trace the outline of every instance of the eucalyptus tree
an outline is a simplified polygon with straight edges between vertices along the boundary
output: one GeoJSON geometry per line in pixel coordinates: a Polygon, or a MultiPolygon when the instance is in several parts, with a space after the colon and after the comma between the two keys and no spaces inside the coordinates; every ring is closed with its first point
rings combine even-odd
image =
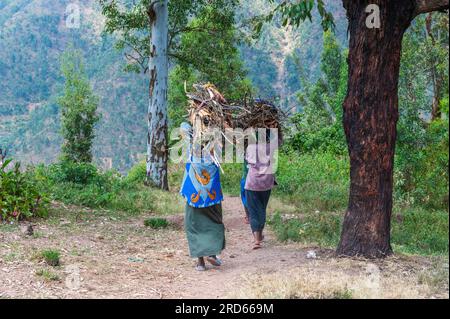
{"type": "Polygon", "coordinates": [[[228,10],[237,5],[238,0],[178,0],[174,1],[162,0],[139,0],[135,1],[123,0],[99,0],[106,21],[105,32],[110,33],[115,33],[118,39],[116,47],[125,51],[128,62],[126,70],[138,72],[142,71],[149,74],[149,97],[148,120],[147,149],[147,180],[150,184],[167,191],[168,187],[167,165],[168,161],[168,118],[167,114],[168,88],[168,77],[169,59],[180,60],[184,63],[195,63],[199,61],[197,55],[187,56],[182,53],[181,36],[186,33],[211,31],[212,35],[215,30],[210,30],[211,24],[207,22],[193,25],[189,22],[206,9],[204,8],[214,8],[218,10],[228,10]]]}

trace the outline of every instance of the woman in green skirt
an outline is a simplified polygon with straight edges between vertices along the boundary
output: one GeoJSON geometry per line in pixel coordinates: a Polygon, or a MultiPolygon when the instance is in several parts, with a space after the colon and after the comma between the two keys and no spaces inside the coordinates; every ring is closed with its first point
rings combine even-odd
{"type": "MultiPolygon", "coordinates": [[[[223,201],[223,196],[220,181],[220,175],[219,168],[211,158],[205,158],[204,156],[196,157],[191,153],[186,167],[180,194],[186,199],[185,218],[185,228],[191,257],[198,259],[196,270],[201,271],[206,271],[205,259],[211,264],[218,267],[222,264],[221,260],[217,257],[225,247],[225,228],[223,223],[221,202],[223,201]]],[[[189,129],[188,124],[184,123],[185,129],[189,129]]]]}

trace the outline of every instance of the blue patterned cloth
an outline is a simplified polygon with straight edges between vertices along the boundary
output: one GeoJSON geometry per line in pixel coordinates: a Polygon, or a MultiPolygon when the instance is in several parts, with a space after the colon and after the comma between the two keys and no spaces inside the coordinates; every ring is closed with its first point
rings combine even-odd
{"type": "Polygon", "coordinates": [[[213,162],[211,158],[203,157],[199,158],[193,150],[192,139],[192,128],[190,124],[186,123],[182,123],[180,128],[184,137],[189,139],[189,147],[187,157],[189,159],[187,165],[186,163],[185,171],[180,193],[186,200],[188,205],[195,208],[204,208],[213,206],[219,204],[223,201],[223,196],[221,187],[219,167],[213,162]]]}
{"type": "Polygon", "coordinates": [[[214,163],[210,162],[197,163],[196,161],[191,161],[186,164],[184,177],[180,193],[186,200],[189,206],[197,208],[203,208],[213,206],[222,202],[223,201],[223,197],[220,180],[220,172],[218,167],[214,163]]]}

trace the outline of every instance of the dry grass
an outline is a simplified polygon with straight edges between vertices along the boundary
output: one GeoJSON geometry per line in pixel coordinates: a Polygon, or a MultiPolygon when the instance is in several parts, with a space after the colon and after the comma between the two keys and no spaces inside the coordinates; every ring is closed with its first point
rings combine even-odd
{"type": "Polygon", "coordinates": [[[448,298],[448,261],[442,260],[438,263],[431,265],[418,264],[398,258],[391,258],[376,264],[366,260],[334,259],[318,260],[304,267],[293,269],[286,273],[248,275],[243,277],[246,283],[242,289],[232,296],[237,298],[278,299],[410,299],[435,298],[448,298]]]}

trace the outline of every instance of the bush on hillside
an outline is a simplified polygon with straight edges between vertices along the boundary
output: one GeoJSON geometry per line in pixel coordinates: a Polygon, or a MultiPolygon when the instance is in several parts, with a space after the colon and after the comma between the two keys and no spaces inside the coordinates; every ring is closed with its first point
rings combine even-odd
{"type": "Polygon", "coordinates": [[[11,160],[7,160],[0,168],[0,219],[7,220],[11,219],[20,220],[32,217],[42,217],[47,215],[48,196],[45,190],[45,183],[35,175],[32,169],[28,167],[25,171],[21,171],[21,163],[15,163],[12,169],[8,170],[7,167],[11,164],[11,160]]]}

